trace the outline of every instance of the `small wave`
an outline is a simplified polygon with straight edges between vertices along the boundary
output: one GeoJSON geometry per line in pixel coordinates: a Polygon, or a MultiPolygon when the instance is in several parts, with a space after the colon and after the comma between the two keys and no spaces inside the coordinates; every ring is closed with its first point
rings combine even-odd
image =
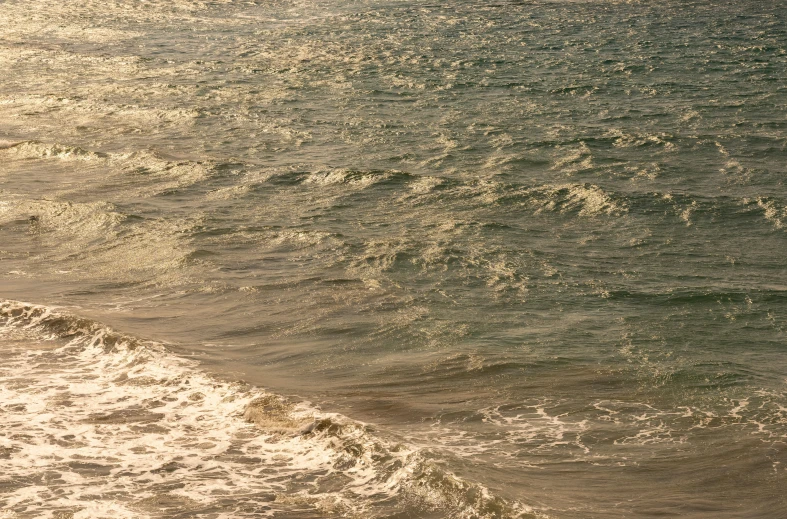
{"type": "MultiPolygon", "coordinates": [[[[572,184],[544,185],[532,187],[516,186],[505,188],[494,197],[500,202],[513,202],[522,204],[533,208],[536,213],[545,212],[574,213],[580,216],[619,216],[627,212],[628,208],[624,200],[609,194],[597,185],[585,183],[586,184],[572,184]]],[[[496,186],[490,186],[496,190],[500,189],[496,186]]]]}
{"type": "Polygon", "coordinates": [[[89,151],[76,146],[72,146],[57,144],[48,144],[37,141],[22,141],[0,149],[1,153],[8,158],[25,159],[56,158],[66,160],[79,160],[88,161],[106,159],[109,155],[101,153],[89,151]]]}
{"type": "Polygon", "coordinates": [[[416,194],[424,194],[429,193],[444,184],[444,180],[437,177],[423,176],[425,177],[418,177],[410,184],[411,191],[416,194]]]}
{"type": "Polygon", "coordinates": [[[113,161],[120,167],[127,184],[132,184],[138,195],[149,196],[163,193],[197,184],[209,178],[215,171],[217,165],[209,162],[181,160],[168,160],[155,153],[147,151],[141,151],[127,154],[113,156],[113,161]]]}
{"type": "Polygon", "coordinates": [[[315,184],[323,186],[332,185],[345,185],[362,189],[368,186],[392,179],[400,178],[409,179],[410,175],[396,171],[380,171],[376,170],[366,171],[362,171],[339,168],[337,169],[324,169],[316,171],[307,175],[303,181],[304,184],[315,184]]]}
{"type": "Polygon", "coordinates": [[[194,251],[181,240],[180,234],[193,228],[199,220],[200,215],[192,215],[186,219],[144,219],[118,211],[114,205],[106,202],[79,202],[10,197],[0,203],[0,225],[12,232],[22,248],[32,240],[47,245],[39,251],[38,259],[55,263],[60,270],[67,270],[72,278],[94,280],[99,279],[129,282],[179,283],[190,278],[190,261],[194,251]],[[88,257],[90,262],[80,262],[88,257]]]}
{"type": "MultiPolygon", "coordinates": [[[[764,218],[768,221],[777,229],[782,229],[787,218],[787,207],[778,205],[775,200],[764,197],[756,198],[756,206],[763,211],[764,218]]],[[[749,200],[744,200],[744,203],[749,203],[749,200]]]]}
{"type": "Polygon", "coordinates": [[[1,423],[0,452],[4,469],[0,479],[5,491],[0,502],[6,511],[27,516],[67,516],[75,518],[162,517],[177,512],[192,516],[267,517],[307,510],[327,516],[378,517],[425,512],[455,518],[534,518],[530,508],[492,496],[484,487],[464,480],[445,470],[427,451],[385,439],[365,424],[237,382],[222,382],[199,370],[194,361],[172,356],[162,344],[125,335],[96,322],[43,306],[0,300],[0,366],[1,423]]]}
{"type": "MultiPolygon", "coordinates": [[[[108,186],[122,189],[127,197],[130,191],[139,196],[153,196],[200,183],[221,170],[224,165],[206,161],[174,160],[166,158],[155,152],[146,150],[123,153],[104,153],[58,143],[45,143],[37,141],[24,141],[0,148],[0,157],[10,160],[50,160],[77,161],[93,163],[101,168],[96,170],[96,181],[108,186]]],[[[82,187],[70,188],[70,191],[78,191],[86,188],[82,187]]]]}
{"type": "Polygon", "coordinates": [[[580,142],[578,147],[574,148],[569,147],[566,149],[560,146],[557,147],[556,154],[554,161],[553,168],[562,171],[568,175],[593,168],[593,159],[591,151],[588,147],[585,142],[580,142]]]}
{"type": "Polygon", "coordinates": [[[105,202],[77,203],[62,201],[21,199],[0,204],[0,222],[15,220],[24,220],[29,223],[30,231],[37,233],[47,229],[55,229],[66,234],[93,237],[114,229],[125,220],[126,216],[114,210],[114,205],[105,202]]]}
{"type": "Polygon", "coordinates": [[[532,209],[535,213],[550,212],[565,214],[574,214],[585,217],[590,216],[621,216],[627,213],[629,208],[625,197],[614,193],[609,193],[596,184],[584,183],[546,184],[531,186],[519,184],[509,184],[486,180],[475,180],[459,183],[436,177],[428,181],[420,180],[412,183],[412,192],[405,198],[417,203],[423,200],[442,199],[448,200],[455,199],[477,201],[486,206],[493,204],[507,204],[532,209]]]}
{"type": "Polygon", "coordinates": [[[648,134],[650,133],[638,133],[630,134],[618,129],[610,129],[604,137],[613,139],[613,146],[621,148],[637,148],[651,146],[657,146],[667,150],[671,150],[675,148],[674,144],[670,141],[674,139],[672,135],[664,133],[648,134]]]}
{"type": "Polygon", "coordinates": [[[584,216],[605,214],[610,215],[618,215],[626,212],[626,207],[621,203],[617,203],[598,186],[590,184],[568,184],[552,187],[537,188],[534,192],[545,195],[545,199],[540,198],[535,201],[545,210],[552,210],[556,209],[562,212],[573,210],[577,210],[579,215],[584,216]]]}

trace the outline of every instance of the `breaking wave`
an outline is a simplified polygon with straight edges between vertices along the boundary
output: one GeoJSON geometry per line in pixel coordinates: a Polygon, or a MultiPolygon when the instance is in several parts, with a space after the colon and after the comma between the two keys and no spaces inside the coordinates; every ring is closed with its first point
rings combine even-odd
{"type": "Polygon", "coordinates": [[[4,468],[0,483],[5,490],[0,505],[15,517],[170,517],[176,512],[193,517],[280,517],[297,512],[322,517],[390,517],[403,513],[429,517],[476,518],[534,518],[532,509],[491,495],[484,487],[464,480],[443,469],[433,453],[385,437],[369,425],[238,382],[221,381],[198,369],[196,362],[170,354],[164,345],[119,333],[99,323],[38,305],[5,300],[0,302],[0,358],[0,393],[2,429],[0,452],[4,468]]]}

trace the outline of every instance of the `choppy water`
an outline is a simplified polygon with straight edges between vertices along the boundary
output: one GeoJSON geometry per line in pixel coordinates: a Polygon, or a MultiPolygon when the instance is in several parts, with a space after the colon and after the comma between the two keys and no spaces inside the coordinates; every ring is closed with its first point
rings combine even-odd
{"type": "Polygon", "coordinates": [[[787,5],[783,2],[450,1],[442,3],[385,0],[267,1],[0,0],[0,517],[547,518],[784,518],[787,514],[787,81],[787,5]]]}

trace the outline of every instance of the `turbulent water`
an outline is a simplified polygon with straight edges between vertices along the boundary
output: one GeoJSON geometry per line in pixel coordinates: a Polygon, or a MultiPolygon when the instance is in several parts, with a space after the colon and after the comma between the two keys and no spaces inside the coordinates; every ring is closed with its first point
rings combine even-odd
{"type": "Polygon", "coordinates": [[[730,2],[667,0],[661,2],[329,0],[0,0],[0,518],[449,518],[454,519],[787,518],[787,4],[783,0],[730,2]]]}

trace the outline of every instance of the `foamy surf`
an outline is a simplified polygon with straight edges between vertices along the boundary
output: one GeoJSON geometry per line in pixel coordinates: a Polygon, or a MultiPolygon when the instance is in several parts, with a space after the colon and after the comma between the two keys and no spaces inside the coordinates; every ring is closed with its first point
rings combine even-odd
{"type": "Polygon", "coordinates": [[[4,300],[0,304],[0,408],[0,458],[4,469],[0,478],[2,517],[101,518],[176,517],[391,517],[408,512],[408,516],[474,518],[533,517],[530,508],[496,498],[481,486],[467,482],[442,469],[430,453],[375,433],[371,426],[238,382],[221,381],[200,370],[196,362],[171,355],[162,344],[120,334],[103,325],[46,307],[4,300]]]}

